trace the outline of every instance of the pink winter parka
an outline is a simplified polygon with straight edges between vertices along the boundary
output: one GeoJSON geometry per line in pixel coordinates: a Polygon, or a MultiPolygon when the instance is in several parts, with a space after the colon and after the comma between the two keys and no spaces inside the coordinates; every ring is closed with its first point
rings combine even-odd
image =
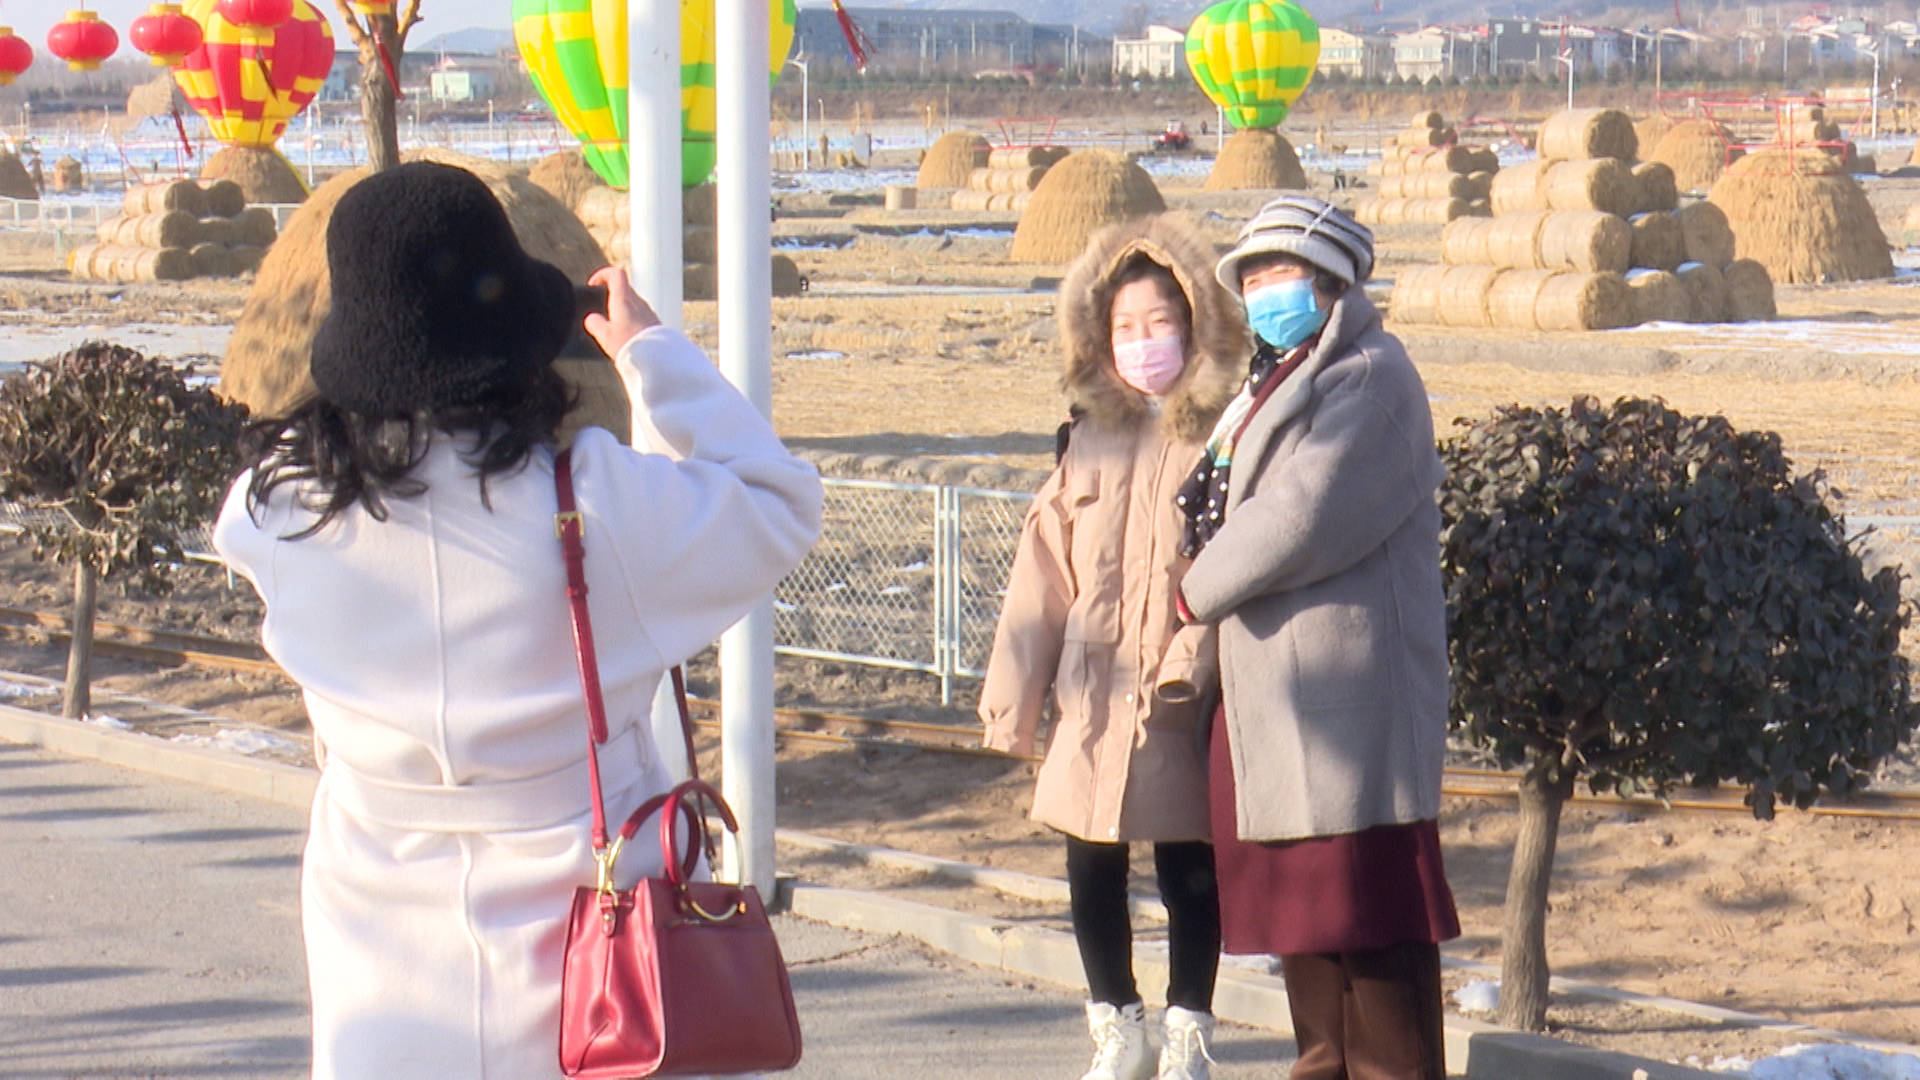
{"type": "Polygon", "coordinates": [[[1213,248],[1181,219],[1162,214],[1098,233],[1061,285],[1058,317],[1065,356],[1064,388],[1079,417],[1059,466],[1037,494],[1025,521],[978,706],[988,747],[1024,753],[1034,749],[1049,698],[1055,706],[1053,728],[1037,783],[1032,818],[1079,838],[1098,842],[1198,840],[1208,836],[1203,701],[1166,702],[1155,694],[1163,660],[1179,629],[1173,591],[1188,563],[1177,554],[1184,523],[1173,498],[1198,461],[1211,428],[1244,379],[1250,344],[1238,301],[1213,279],[1213,248]],[[1140,253],[1171,269],[1193,312],[1185,370],[1157,405],[1116,376],[1111,347],[1110,310],[1118,273],[1140,253]]]}

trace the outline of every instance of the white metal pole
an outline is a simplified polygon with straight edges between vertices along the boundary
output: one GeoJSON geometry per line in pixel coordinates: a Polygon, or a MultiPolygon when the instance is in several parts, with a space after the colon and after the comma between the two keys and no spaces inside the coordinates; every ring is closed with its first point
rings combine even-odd
{"type": "MultiPolygon", "coordinates": [[[[716,91],[719,128],[717,133],[720,363],[722,372],[766,415],[771,415],[771,353],[770,88],[766,64],[770,51],[769,0],[737,0],[731,17],[716,20],[716,91]]],[[[770,595],[723,637],[721,644],[723,762],[723,787],[742,829],[728,848],[725,876],[735,882],[752,884],[771,899],[774,885],[775,771],[773,717],[773,613],[770,595]]]]}
{"type": "MultiPolygon", "coordinates": [[[[629,0],[628,11],[630,252],[629,271],[635,290],[650,302],[664,324],[677,330],[683,327],[680,64],[680,0],[629,0]]],[[[654,700],[651,722],[655,744],[676,781],[688,777],[688,766],[678,748],[684,743],[670,681],[663,678],[654,700]]]]}

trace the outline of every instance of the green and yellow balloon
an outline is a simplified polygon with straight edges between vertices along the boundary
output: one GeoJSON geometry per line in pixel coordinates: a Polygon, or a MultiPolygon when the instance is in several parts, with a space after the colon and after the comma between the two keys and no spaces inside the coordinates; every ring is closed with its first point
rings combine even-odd
{"type": "Polygon", "coordinates": [[[1184,43],[1188,67],[1207,96],[1226,111],[1228,119],[1239,130],[1279,127],[1315,72],[1320,49],[1317,23],[1305,10],[1288,0],[1225,0],[1206,9],[1191,24],[1184,43]]]}
{"type": "MultiPolygon", "coordinates": [[[[608,183],[620,189],[629,186],[626,140],[628,132],[628,68],[625,0],[513,0],[514,39],[538,89],[561,123],[581,141],[587,163],[608,183]]],[[[683,184],[690,187],[703,182],[714,169],[717,114],[715,87],[715,0],[682,0],[681,80],[683,184]]],[[[774,0],[770,5],[770,77],[776,80],[792,45],[797,14],[794,0],[774,0]]]]}

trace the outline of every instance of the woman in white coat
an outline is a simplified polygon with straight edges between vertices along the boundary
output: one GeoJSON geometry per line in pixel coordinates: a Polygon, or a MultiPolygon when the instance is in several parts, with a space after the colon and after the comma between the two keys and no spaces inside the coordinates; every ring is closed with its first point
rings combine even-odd
{"type": "MultiPolygon", "coordinates": [[[[524,255],[499,204],[481,181],[459,169],[418,162],[372,176],[342,198],[327,232],[333,303],[310,358],[319,400],[254,429],[248,469],[234,484],[214,533],[221,556],[253,582],[266,604],[263,644],[303,689],[316,740],[326,751],[303,864],[302,905],[312,998],[315,1078],[555,1078],[564,917],[573,887],[594,880],[588,825],[587,736],[555,524],[554,433],[569,401],[551,365],[574,327],[573,289],[559,271],[524,255]]],[[[711,642],[797,563],[818,535],[821,491],[814,469],[787,454],[762,417],[685,337],[663,327],[618,271],[601,271],[610,307],[586,326],[616,363],[633,403],[633,450],[602,429],[586,428],[571,445],[573,480],[585,522],[586,570],[611,737],[599,753],[609,812],[621,815],[672,784],[647,718],[662,673],[711,642]]],[[[641,845],[621,865],[622,886],[659,868],[641,845]]]]}

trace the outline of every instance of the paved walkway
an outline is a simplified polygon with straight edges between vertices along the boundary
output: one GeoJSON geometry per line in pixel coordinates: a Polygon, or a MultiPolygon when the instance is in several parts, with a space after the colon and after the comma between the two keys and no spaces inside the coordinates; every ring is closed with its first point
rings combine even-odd
{"type": "MultiPolygon", "coordinates": [[[[92,1078],[305,1077],[308,1048],[305,978],[298,933],[297,872],[305,818],[289,808],[10,743],[0,743],[0,1077],[33,1080],[92,1078]]],[[[791,917],[777,919],[808,1039],[806,1060],[788,1076],[809,1080],[865,1080],[873,1078],[1036,1080],[1077,1077],[1087,1062],[1079,995],[960,965],[901,939],[859,934],[791,917]]],[[[1291,1043],[1251,1029],[1228,1028],[1215,1049],[1221,1080],[1283,1077],[1291,1043]]]]}

